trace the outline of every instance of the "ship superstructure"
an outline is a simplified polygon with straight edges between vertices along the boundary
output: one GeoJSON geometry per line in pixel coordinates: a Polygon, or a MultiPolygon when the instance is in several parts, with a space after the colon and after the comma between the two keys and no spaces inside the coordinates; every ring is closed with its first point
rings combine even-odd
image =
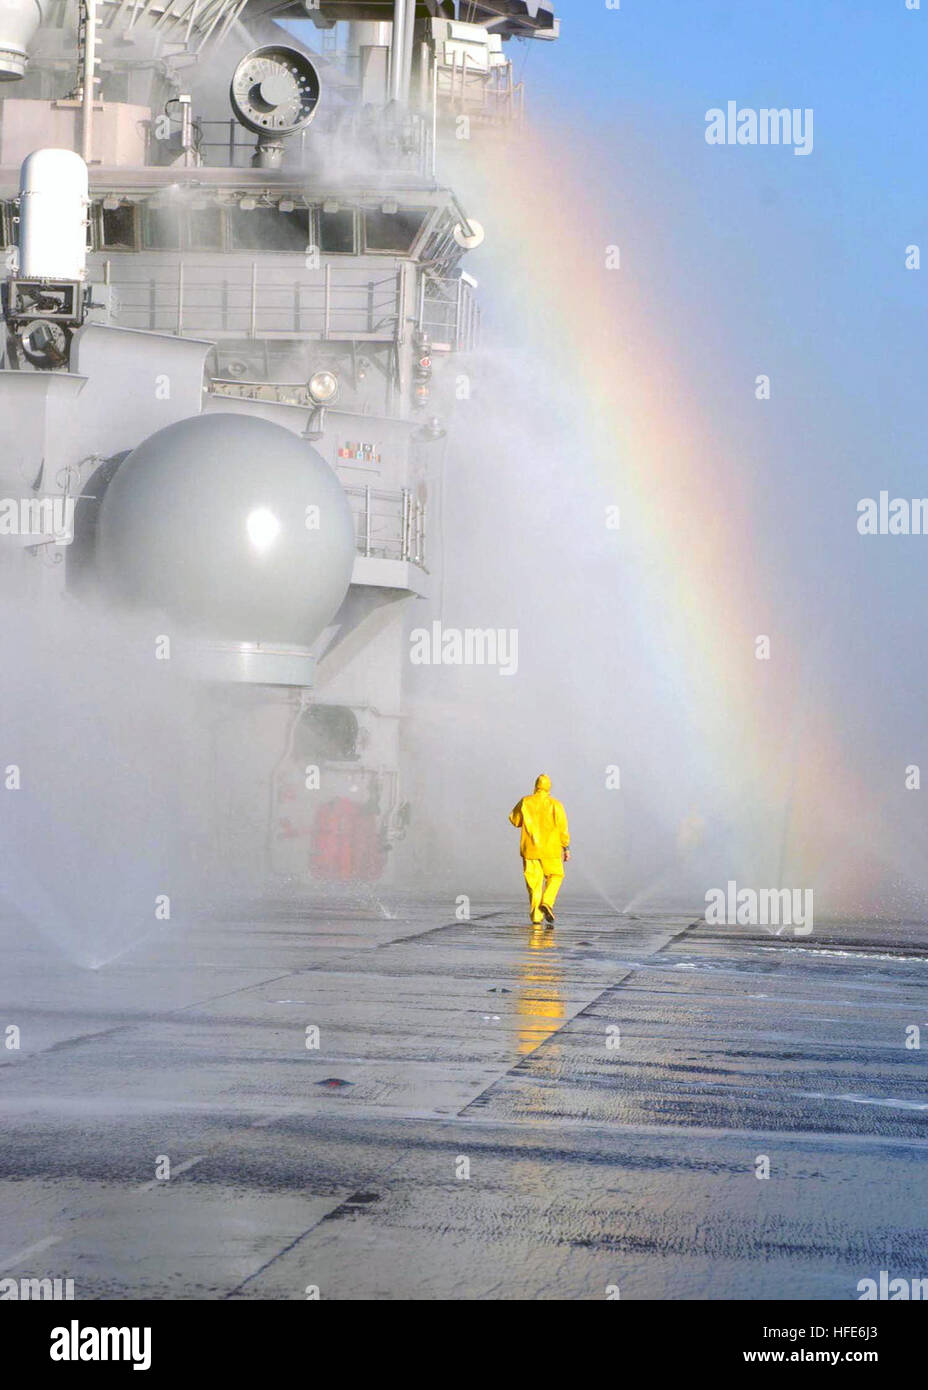
{"type": "Polygon", "coordinates": [[[358,880],[382,876],[407,820],[400,776],[404,603],[428,594],[435,557],[428,494],[448,421],[455,361],[477,347],[477,284],[463,264],[484,233],[440,176],[442,146],[462,121],[503,130],[522,119],[522,93],[507,55],[507,40],[557,37],[552,6],[527,0],[380,0],[273,3],[269,0],[6,0],[0,17],[0,190],[5,261],[0,493],[35,525],[8,526],[2,555],[7,589],[23,604],[90,601],[91,592],[165,612],[191,639],[188,659],[217,692],[216,762],[227,770],[214,831],[226,854],[277,874],[358,880]],[[305,521],[313,548],[278,572],[273,602],[249,604],[246,569],[256,548],[272,562],[286,481],[270,466],[282,428],[299,441],[308,465],[334,470],[351,520],[351,554],[343,558],[335,521],[310,500],[305,521]],[[241,523],[246,550],[222,555],[246,581],[240,595],[217,568],[212,537],[241,523]],[[284,492],[262,503],[251,482],[265,476],[284,492]],[[189,422],[215,416],[227,423],[189,434],[189,422]],[[307,606],[303,585],[330,597],[307,606]],[[240,416],[267,426],[235,429],[240,416]],[[190,508],[201,529],[174,513],[190,508]],[[179,476],[182,450],[193,460],[179,476]]]}

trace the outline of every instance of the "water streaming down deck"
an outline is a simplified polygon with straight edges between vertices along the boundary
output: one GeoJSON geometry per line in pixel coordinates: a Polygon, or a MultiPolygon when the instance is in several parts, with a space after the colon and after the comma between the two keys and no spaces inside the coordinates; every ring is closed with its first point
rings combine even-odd
{"type": "Polygon", "coordinates": [[[312,1285],[326,1298],[602,1298],[616,1286],[623,1298],[858,1298],[857,1282],[885,1270],[917,1277],[924,1238],[913,1203],[925,1154],[928,1090],[919,1052],[906,1047],[907,1030],[926,1017],[928,962],[920,925],[820,924],[814,942],[708,927],[686,915],[617,916],[596,902],[566,901],[554,932],[531,932],[514,902],[475,902],[473,921],[455,921],[442,901],[379,893],[310,904],[294,900],[249,904],[155,938],[95,972],[75,968],[5,921],[1,1017],[21,1029],[21,1050],[5,1053],[0,1079],[0,1177],[0,1268],[6,1276],[70,1275],[77,1297],[304,1298],[312,1285]],[[171,1181],[157,1181],[158,1155],[170,1158],[171,1181]],[[307,1047],[308,1028],[319,1029],[319,1048],[307,1047]]]}

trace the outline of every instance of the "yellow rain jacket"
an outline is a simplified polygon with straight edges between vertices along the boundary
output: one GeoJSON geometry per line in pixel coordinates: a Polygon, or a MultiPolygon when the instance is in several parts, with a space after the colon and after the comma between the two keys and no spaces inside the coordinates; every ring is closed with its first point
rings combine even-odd
{"type": "Polygon", "coordinates": [[[524,860],[541,860],[544,875],[563,875],[563,851],[570,843],[567,817],[563,804],[550,795],[550,778],[542,774],[536,780],[534,793],[521,799],[510,814],[510,822],[521,830],[520,853],[524,860]]]}

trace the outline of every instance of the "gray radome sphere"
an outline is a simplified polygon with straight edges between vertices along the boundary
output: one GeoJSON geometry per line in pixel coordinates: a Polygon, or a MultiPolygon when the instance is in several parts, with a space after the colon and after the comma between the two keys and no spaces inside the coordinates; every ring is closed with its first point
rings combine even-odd
{"type": "Polygon", "coordinates": [[[187,628],[207,636],[251,642],[310,645],[335,615],[349,587],[355,553],[354,523],[345,494],[329,465],[308,443],[282,427],[259,417],[218,413],[185,419],[157,431],[136,447],[119,468],[104,495],[99,516],[96,551],[101,575],[113,595],[134,605],[161,610],[187,628]]]}

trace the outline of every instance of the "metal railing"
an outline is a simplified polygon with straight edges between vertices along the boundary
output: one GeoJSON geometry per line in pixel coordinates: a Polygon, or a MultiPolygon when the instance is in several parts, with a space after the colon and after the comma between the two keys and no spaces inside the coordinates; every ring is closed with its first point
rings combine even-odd
{"type": "Polygon", "coordinates": [[[175,333],[203,333],[215,338],[275,338],[310,337],[391,342],[402,336],[403,267],[378,276],[368,268],[328,264],[317,270],[300,270],[299,264],[274,262],[269,258],[247,262],[161,255],[157,259],[132,256],[104,262],[105,279],[114,293],[113,319],[119,326],[175,333]]]}
{"type": "MultiPolygon", "coordinates": [[[[433,168],[433,122],[431,112],[423,113],[407,110],[385,119],[382,110],[372,116],[369,112],[344,109],[327,115],[321,114],[311,125],[286,141],[283,165],[305,167],[316,145],[324,142],[326,158],[337,166],[341,160],[353,167],[361,153],[366,153],[380,172],[413,173],[426,176],[433,168]]],[[[256,138],[233,118],[220,121],[197,119],[195,149],[205,164],[211,167],[249,167],[254,153],[256,138]]]]}
{"type": "Polygon", "coordinates": [[[523,82],[515,82],[511,61],[489,69],[473,65],[455,52],[451,64],[438,62],[435,83],[435,96],[441,109],[454,115],[464,114],[499,124],[521,124],[525,114],[523,82]]]}
{"type": "Polygon", "coordinates": [[[443,348],[458,352],[467,352],[475,349],[479,335],[480,313],[472,285],[462,276],[447,278],[423,277],[420,285],[419,330],[427,335],[435,349],[443,348]]]}
{"type": "Polygon", "coordinates": [[[424,569],[425,519],[425,504],[419,501],[410,489],[405,488],[398,492],[381,490],[366,486],[346,485],[344,489],[355,520],[357,552],[362,556],[408,561],[424,569]]]}

